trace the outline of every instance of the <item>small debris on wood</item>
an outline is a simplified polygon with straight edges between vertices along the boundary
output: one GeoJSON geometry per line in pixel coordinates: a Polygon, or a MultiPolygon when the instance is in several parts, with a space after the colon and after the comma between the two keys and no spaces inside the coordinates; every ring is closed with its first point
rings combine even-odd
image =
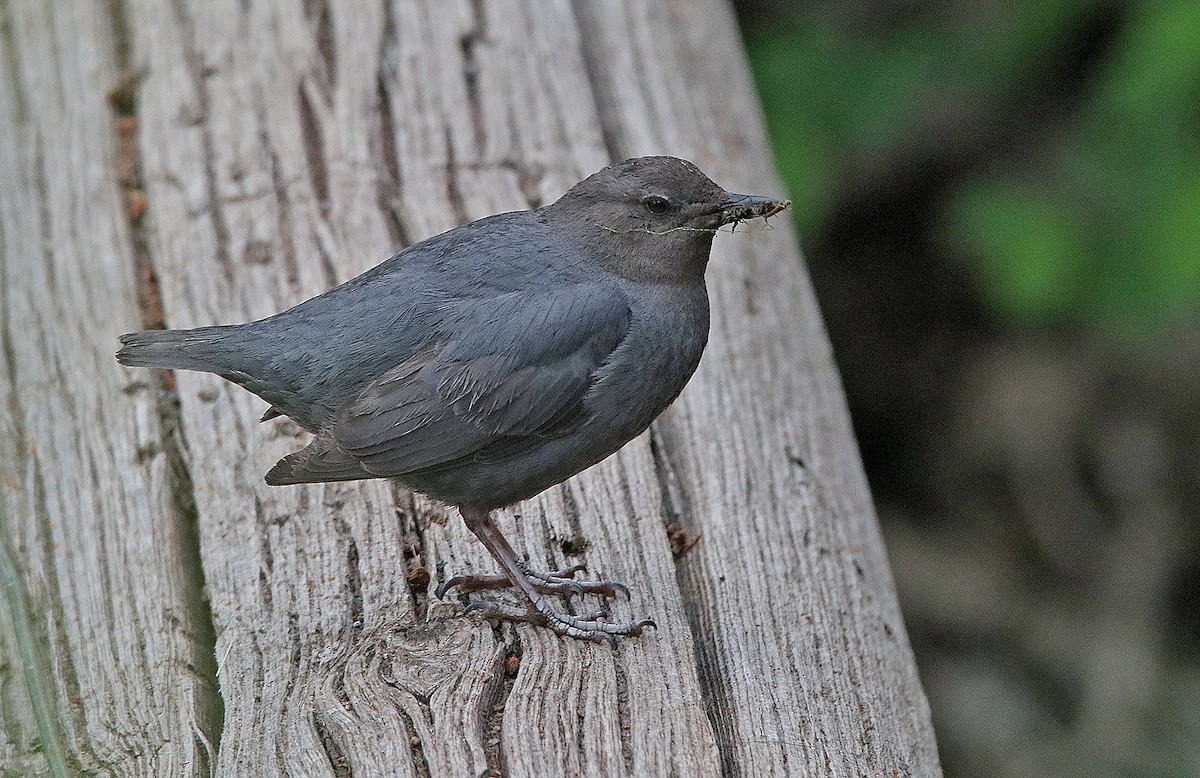
{"type": "Polygon", "coordinates": [[[409,570],[406,577],[409,587],[421,591],[427,590],[430,582],[430,574],[427,568],[423,566],[416,566],[409,570]]]}
{"type": "Polygon", "coordinates": [[[131,221],[136,222],[140,221],[143,217],[146,211],[148,204],[148,198],[144,189],[132,187],[125,190],[126,204],[126,209],[127,215],[131,221]]]}
{"type": "Polygon", "coordinates": [[[140,177],[138,168],[137,139],[138,119],[134,116],[119,116],[114,123],[117,135],[117,143],[115,164],[117,178],[120,184],[126,187],[135,187],[140,185],[140,177]]]}
{"type": "Polygon", "coordinates": [[[106,98],[111,108],[119,115],[130,115],[135,114],[137,90],[143,75],[142,71],[132,68],[126,68],[119,73],[116,84],[107,92],[106,98]]]}
{"type": "Polygon", "coordinates": [[[591,542],[581,535],[578,535],[561,541],[561,549],[564,554],[568,556],[579,556],[586,552],[591,546],[591,542]]]}
{"type": "Polygon", "coordinates": [[[673,522],[666,525],[668,539],[673,557],[677,559],[686,553],[700,541],[701,537],[699,533],[689,533],[681,523],[673,522]]]}

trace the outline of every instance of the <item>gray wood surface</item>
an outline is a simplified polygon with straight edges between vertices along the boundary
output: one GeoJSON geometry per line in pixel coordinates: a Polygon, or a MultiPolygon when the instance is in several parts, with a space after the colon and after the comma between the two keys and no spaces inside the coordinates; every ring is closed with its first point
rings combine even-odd
{"type": "Polygon", "coordinates": [[[1,4],[0,46],[13,72],[0,80],[0,426],[0,585],[0,767],[15,774],[310,775],[938,775],[936,747],[824,332],[786,220],[718,236],[709,277],[714,306],[713,340],[695,381],[653,430],[610,459],[500,517],[514,546],[539,566],[587,563],[593,575],[623,580],[633,591],[616,616],[653,616],[660,628],[613,651],[526,626],[493,628],[430,594],[446,577],[493,567],[454,513],[382,482],[267,488],[261,474],[305,437],[286,420],[258,424],[264,403],[213,376],[182,373],[169,380],[115,365],[115,335],[140,326],[136,287],[152,266],[161,309],[169,327],[235,322],[270,314],[365,270],[402,246],[486,214],[544,203],[612,159],[654,152],[690,157],[727,188],[778,194],[731,11],[721,2],[310,2],[10,1],[1,4]],[[106,95],[125,67],[137,74],[135,181],[106,95]],[[146,193],[147,215],[139,220],[120,184],[146,193]],[[681,533],[701,540],[676,559],[670,538],[681,533]]]}
{"type": "Polygon", "coordinates": [[[211,674],[211,628],[200,588],[193,529],[170,469],[152,374],[134,375],[112,364],[112,334],[139,325],[133,245],[118,180],[114,117],[104,98],[118,71],[108,13],[101,3],[6,3],[0,40],[5,73],[0,78],[0,584],[0,764],[5,775],[71,774],[180,775],[203,770],[219,716],[220,698],[211,674]]]}

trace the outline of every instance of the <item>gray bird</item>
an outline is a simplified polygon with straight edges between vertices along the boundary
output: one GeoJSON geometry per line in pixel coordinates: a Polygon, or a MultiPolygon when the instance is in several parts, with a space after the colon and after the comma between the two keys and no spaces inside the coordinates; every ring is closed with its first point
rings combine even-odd
{"type": "Polygon", "coordinates": [[[676,398],[697,367],[707,340],[710,310],[703,276],[717,228],[788,209],[788,201],[727,193],[690,162],[670,157],[643,157],[614,164],[584,179],[551,205],[483,218],[415,244],[352,280],[270,318],[237,325],[123,334],[117,358],[124,365],[213,372],[271,403],[262,420],[285,415],[316,436],[304,449],[283,458],[265,476],[271,486],[386,477],[458,508],[467,526],[495,558],[504,574],[460,576],[444,583],[466,591],[513,586],[528,600],[526,610],[476,600],[469,606],[502,618],[530,621],[572,638],[613,642],[616,635],[639,635],[652,621],[613,623],[603,612],[578,616],[554,610],[544,594],[597,593],[611,598],[625,588],[614,582],[573,580],[580,567],[546,573],[531,570],[515,553],[490,517],[493,510],[531,497],[609,456],[641,432],[676,398]]]}

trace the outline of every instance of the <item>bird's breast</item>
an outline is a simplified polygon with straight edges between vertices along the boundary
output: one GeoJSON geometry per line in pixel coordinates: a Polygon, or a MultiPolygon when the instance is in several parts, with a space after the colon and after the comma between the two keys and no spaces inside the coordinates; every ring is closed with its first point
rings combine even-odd
{"type": "Polygon", "coordinates": [[[695,371],[707,342],[709,327],[707,298],[701,286],[698,294],[669,289],[655,295],[644,295],[632,305],[632,318],[627,335],[600,372],[587,401],[591,410],[617,434],[632,437],[644,430],[679,394],[695,371]]]}

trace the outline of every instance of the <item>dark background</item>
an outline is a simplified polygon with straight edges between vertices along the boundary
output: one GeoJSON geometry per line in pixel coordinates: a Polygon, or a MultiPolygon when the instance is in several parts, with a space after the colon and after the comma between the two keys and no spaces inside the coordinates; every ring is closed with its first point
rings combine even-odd
{"type": "Polygon", "coordinates": [[[1200,1],[1090,2],[1083,0],[961,0],[957,2],[749,0],[736,3],[778,164],[793,199],[804,252],[832,338],[949,776],[1200,776],[1200,132],[1200,1]]]}

